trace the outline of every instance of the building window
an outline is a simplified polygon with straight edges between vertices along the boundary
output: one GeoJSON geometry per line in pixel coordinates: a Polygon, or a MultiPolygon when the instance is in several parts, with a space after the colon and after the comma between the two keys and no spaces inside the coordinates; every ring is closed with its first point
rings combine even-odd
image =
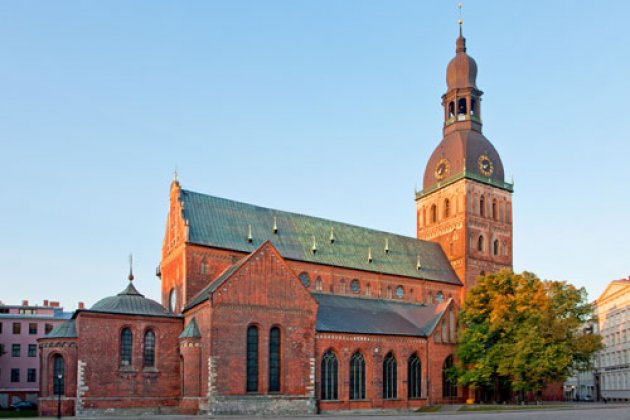
{"type": "Polygon", "coordinates": [[[363,356],[360,352],[355,352],[350,360],[349,396],[350,400],[364,400],[366,395],[365,384],[365,360],[363,356]]]}
{"type": "Polygon", "coordinates": [[[3,331],[3,324],[4,323],[0,322],[0,335],[3,331]]]}
{"type": "Polygon", "coordinates": [[[281,360],[281,354],[280,331],[279,327],[274,327],[270,330],[269,343],[269,392],[280,392],[281,360]]]}
{"type": "Polygon", "coordinates": [[[455,314],[453,308],[450,308],[449,313],[449,337],[451,342],[454,343],[456,342],[456,329],[455,314]]]}
{"type": "Polygon", "coordinates": [[[308,288],[309,287],[311,283],[309,274],[306,272],[301,272],[298,277],[304,286],[308,288]]]}
{"type": "Polygon", "coordinates": [[[12,368],[11,371],[11,377],[10,379],[12,383],[19,382],[20,382],[20,370],[17,368],[12,368]]]}
{"type": "Polygon", "coordinates": [[[436,223],[437,221],[437,207],[434,203],[431,207],[431,221],[432,223],[436,223]]]}
{"type": "Polygon", "coordinates": [[[121,366],[131,366],[132,362],[132,331],[128,328],[124,328],[121,333],[120,352],[121,366]]]}
{"type": "Polygon", "coordinates": [[[204,275],[208,275],[209,271],[209,267],[207,262],[207,258],[204,256],[201,261],[199,267],[199,274],[204,275]]]}
{"type": "Polygon", "coordinates": [[[400,299],[402,299],[404,296],[404,289],[402,285],[400,285],[396,287],[396,297],[400,299]]]}
{"type": "Polygon", "coordinates": [[[64,358],[60,355],[56,355],[54,359],[53,366],[53,391],[54,395],[63,395],[65,391],[65,385],[64,362],[64,358]]]}
{"type": "Polygon", "coordinates": [[[27,373],[27,382],[36,382],[36,369],[34,368],[28,368],[27,373]]]}
{"type": "Polygon", "coordinates": [[[28,357],[36,357],[37,355],[37,345],[35,344],[29,344],[28,347],[28,357]]]}
{"type": "Polygon", "coordinates": [[[45,324],[45,334],[49,334],[53,329],[53,326],[54,325],[46,323],[48,324],[45,324]]]}
{"type": "Polygon", "coordinates": [[[408,398],[421,398],[421,362],[419,358],[415,352],[408,360],[408,398]]]}
{"type": "Polygon", "coordinates": [[[449,199],[445,199],[444,202],[444,208],[443,210],[444,218],[446,218],[450,216],[450,203],[449,199]]]}
{"type": "Polygon", "coordinates": [[[455,106],[453,101],[450,101],[448,107],[448,117],[449,119],[454,117],[455,106]]]}
{"type": "Polygon", "coordinates": [[[442,373],[443,395],[444,399],[452,399],[457,397],[457,385],[456,380],[453,376],[453,358],[450,354],[444,361],[442,373]]]}
{"type": "Polygon", "coordinates": [[[37,323],[29,323],[29,334],[32,335],[36,335],[38,331],[38,327],[37,323]]]}
{"type": "Polygon", "coordinates": [[[383,362],[383,399],[397,399],[397,363],[394,355],[390,352],[385,358],[383,362]]]}
{"type": "Polygon", "coordinates": [[[353,293],[359,293],[361,289],[360,286],[358,279],[353,279],[350,284],[350,288],[353,293]]]}
{"type": "Polygon", "coordinates": [[[21,349],[21,345],[19,344],[12,344],[12,357],[20,357],[21,349]]]}
{"type": "Polygon", "coordinates": [[[495,240],[493,244],[493,255],[498,256],[499,254],[499,241],[495,239],[495,240]]]}
{"type": "Polygon", "coordinates": [[[14,322],[13,325],[13,333],[14,335],[18,335],[21,334],[21,323],[17,322],[14,322]]]}
{"type": "Polygon", "coordinates": [[[480,235],[478,239],[477,246],[477,250],[481,253],[483,253],[484,249],[484,239],[483,235],[480,235]]]}
{"type": "Polygon", "coordinates": [[[258,392],[258,328],[255,326],[250,326],[247,331],[246,368],[246,376],[247,380],[246,387],[247,392],[258,392]]]}
{"type": "Polygon", "coordinates": [[[152,330],[148,330],[145,334],[144,341],[144,367],[155,367],[155,334],[152,330]]]}
{"type": "Polygon", "coordinates": [[[463,115],[467,114],[467,108],[466,99],[464,98],[460,98],[458,101],[458,115],[463,115]]]}
{"type": "Polygon", "coordinates": [[[169,308],[171,312],[175,312],[176,311],[177,299],[177,293],[175,288],[173,287],[170,292],[169,295],[169,308]]]}
{"type": "Polygon", "coordinates": [[[338,400],[338,360],[335,354],[329,350],[322,356],[321,373],[321,400],[338,400]]]}
{"type": "Polygon", "coordinates": [[[485,199],[483,195],[481,195],[480,200],[480,215],[483,217],[485,217],[486,212],[485,209],[485,199]]]}
{"type": "Polygon", "coordinates": [[[444,295],[442,291],[438,291],[435,296],[436,302],[441,303],[442,303],[444,299],[444,295]]]}

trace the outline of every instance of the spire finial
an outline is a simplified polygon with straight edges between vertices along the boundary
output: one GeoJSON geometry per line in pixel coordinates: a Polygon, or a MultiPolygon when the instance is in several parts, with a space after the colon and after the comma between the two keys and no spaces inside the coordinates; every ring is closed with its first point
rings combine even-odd
{"type": "Polygon", "coordinates": [[[459,18],[458,22],[459,26],[460,36],[462,36],[462,28],[463,24],[462,13],[462,9],[463,5],[462,2],[458,2],[457,8],[458,7],[459,18]]]}
{"type": "Polygon", "coordinates": [[[130,282],[134,280],[133,269],[133,256],[131,253],[129,256],[129,261],[130,269],[128,277],[128,279],[130,282]]]}

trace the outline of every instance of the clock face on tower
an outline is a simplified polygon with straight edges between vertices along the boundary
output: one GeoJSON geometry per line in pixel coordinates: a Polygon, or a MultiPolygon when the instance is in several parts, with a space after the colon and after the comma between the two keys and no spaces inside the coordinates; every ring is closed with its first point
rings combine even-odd
{"type": "Polygon", "coordinates": [[[489,157],[484,154],[479,157],[478,162],[478,166],[480,171],[484,176],[488,176],[488,177],[492,175],[494,168],[493,164],[489,157]]]}
{"type": "Polygon", "coordinates": [[[450,164],[448,160],[444,158],[442,158],[438,163],[436,166],[434,174],[435,178],[439,180],[443,179],[448,175],[450,168],[450,164]]]}

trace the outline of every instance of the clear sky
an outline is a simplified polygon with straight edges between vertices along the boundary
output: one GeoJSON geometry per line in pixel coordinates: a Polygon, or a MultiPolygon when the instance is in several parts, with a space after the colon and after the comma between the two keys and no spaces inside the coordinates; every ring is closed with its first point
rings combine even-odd
{"type": "MultiPolygon", "coordinates": [[[[134,253],[137,288],[150,297],[159,298],[159,280],[155,277],[166,221],[169,186],[176,168],[184,188],[273,208],[304,213],[411,236],[415,234],[414,186],[420,187],[425,163],[442,136],[441,96],[445,91],[445,68],[454,53],[457,30],[457,1],[320,0],[316,1],[21,1],[0,1],[0,160],[4,182],[0,202],[0,299],[6,302],[59,300],[69,309],[121,291],[126,285],[128,253],[134,253]]],[[[508,180],[514,177],[514,267],[549,279],[568,280],[587,289],[591,298],[597,298],[609,281],[630,275],[629,113],[630,95],[630,1],[491,1],[464,1],[464,28],[469,53],[479,64],[478,86],[484,91],[484,132],[501,154],[508,180]]]]}

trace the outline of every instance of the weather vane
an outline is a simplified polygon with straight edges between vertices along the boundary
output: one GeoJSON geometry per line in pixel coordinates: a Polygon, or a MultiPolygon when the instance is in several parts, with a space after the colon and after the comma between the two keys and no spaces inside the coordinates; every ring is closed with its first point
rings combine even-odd
{"type": "Polygon", "coordinates": [[[463,24],[462,13],[462,9],[463,5],[462,2],[458,2],[457,8],[458,7],[459,18],[458,22],[460,27],[460,30],[463,24]]]}

